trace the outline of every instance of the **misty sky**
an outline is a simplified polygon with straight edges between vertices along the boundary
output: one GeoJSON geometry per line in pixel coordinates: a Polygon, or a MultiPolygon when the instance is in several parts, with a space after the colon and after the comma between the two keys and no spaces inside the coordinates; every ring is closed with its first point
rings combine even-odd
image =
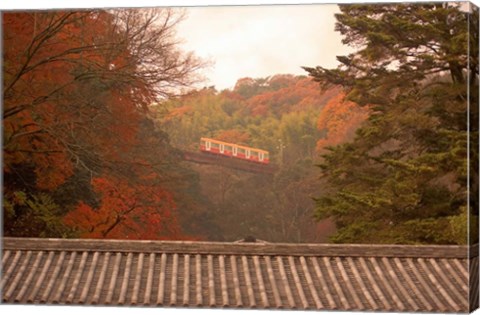
{"type": "Polygon", "coordinates": [[[336,56],[348,54],[349,48],[341,44],[341,37],[339,33],[334,31],[335,18],[334,14],[339,12],[338,6],[325,4],[313,5],[251,6],[223,7],[196,7],[187,9],[187,18],[179,25],[177,34],[184,42],[183,46],[185,50],[194,51],[198,56],[213,61],[213,66],[206,70],[204,75],[209,81],[204,85],[213,85],[219,90],[233,87],[238,79],[244,77],[265,77],[280,73],[307,74],[300,66],[313,66],[320,65],[331,68],[337,65],[336,56]]]}

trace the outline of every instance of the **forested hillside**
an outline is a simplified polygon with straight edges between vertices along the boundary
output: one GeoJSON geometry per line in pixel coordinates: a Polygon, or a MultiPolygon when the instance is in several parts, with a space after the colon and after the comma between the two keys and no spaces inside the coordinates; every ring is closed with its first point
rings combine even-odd
{"type": "Polygon", "coordinates": [[[329,125],[328,118],[318,119],[328,102],[339,102],[340,88],[334,87],[322,93],[314,81],[306,77],[279,75],[263,79],[240,79],[234,89],[220,92],[207,88],[192,92],[192,85],[204,63],[190,53],[180,51],[173,33],[182,16],[176,10],[152,9],[147,11],[137,10],[6,13],[3,20],[4,72],[3,149],[4,209],[3,232],[8,236],[155,239],[235,240],[249,234],[272,241],[313,241],[318,240],[317,225],[312,216],[312,196],[316,190],[318,170],[312,165],[317,158],[319,140],[335,143],[345,134],[329,125]],[[182,150],[198,151],[199,137],[207,137],[270,150],[273,163],[281,167],[275,175],[263,176],[212,166],[201,166],[184,162],[182,150]]]}
{"type": "Polygon", "coordinates": [[[228,142],[269,150],[271,162],[279,168],[274,174],[253,174],[213,165],[196,165],[192,163],[184,163],[198,174],[203,194],[194,197],[200,200],[208,200],[208,214],[214,222],[204,221],[204,230],[214,226],[221,232],[215,238],[223,240],[236,240],[249,235],[269,241],[296,242],[310,242],[327,241],[327,236],[333,232],[333,225],[328,221],[316,222],[313,217],[314,202],[312,198],[317,192],[326,189],[319,180],[320,170],[314,165],[320,161],[320,154],[324,148],[352,139],[355,129],[368,115],[369,111],[343,99],[344,95],[338,86],[322,91],[316,82],[306,76],[277,75],[267,78],[244,78],[239,80],[233,89],[219,92],[212,88],[201,90],[158,107],[157,115],[159,125],[170,137],[172,146],[189,151],[199,151],[200,137],[207,137],[228,142]]]}
{"type": "MultiPolygon", "coordinates": [[[[103,10],[8,12],[2,14],[3,38],[3,231],[6,236],[235,241],[249,236],[271,242],[393,243],[404,244],[462,244],[478,242],[479,175],[478,90],[479,61],[478,10],[465,3],[362,4],[340,5],[335,29],[351,49],[348,56],[337,56],[337,69],[305,64],[304,75],[278,74],[260,78],[240,77],[233,88],[222,90],[204,86],[202,71],[211,64],[182,49],[175,30],[184,17],[182,10],[160,8],[103,10]],[[231,157],[200,148],[201,138],[215,139],[217,148],[230,147],[231,157]],[[243,160],[233,152],[238,149],[246,153],[243,160]],[[255,152],[257,163],[245,158],[255,152]]],[[[311,38],[322,46],[324,38],[311,38]]]]}

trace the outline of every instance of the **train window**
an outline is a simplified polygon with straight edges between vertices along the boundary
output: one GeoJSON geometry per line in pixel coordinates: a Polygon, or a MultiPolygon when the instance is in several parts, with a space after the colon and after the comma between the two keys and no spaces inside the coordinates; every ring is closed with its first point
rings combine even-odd
{"type": "Polygon", "coordinates": [[[205,145],[206,143],[206,141],[202,139],[201,140],[201,145],[205,145]]]}
{"type": "Polygon", "coordinates": [[[220,146],[218,143],[212,142],[211,142],[211,147],[217,149],[219,149],[219,145],[220,146]]]}
{"type": "Polygon", "coordinates": [[[228,145],[225,145],[224,147],[225,151],[232,152],[232,146],[228,145]]]}
{"type": "Polygon", "coordinates": [[[238,153],[245,155],[246,152],[244,148],[238,148],[238,153]]]}
{"type": "Polygon", "coordinates": [[[260,154],[256,151],[251,150],[251,156],[256,157],[260,156],[258,155],[260,154]]]}

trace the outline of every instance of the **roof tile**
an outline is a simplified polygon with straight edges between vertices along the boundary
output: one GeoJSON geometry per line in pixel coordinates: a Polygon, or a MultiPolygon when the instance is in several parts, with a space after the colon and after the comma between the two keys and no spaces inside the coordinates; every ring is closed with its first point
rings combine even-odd
{"type": "Polygon", "coordinates": [[[145,305],[306,309],[327,310],[424,311],[435,312],[467,312],[478,303],[478,256],[468,260],[468,247],[420,247],[399,246],[399,256],[392,255],[395,247],[349,246],[324,246],[314,245],[300,246],[286,254],[286,244],[279,246],[279,254],[275,254],[275,244],[270,243],[263,248],[254,244],[166,242],[131,242],[83,240],[26,240],[5,238],[2,262],[3,275],[1,279],[3,303],[131,305],[145,305]]]}

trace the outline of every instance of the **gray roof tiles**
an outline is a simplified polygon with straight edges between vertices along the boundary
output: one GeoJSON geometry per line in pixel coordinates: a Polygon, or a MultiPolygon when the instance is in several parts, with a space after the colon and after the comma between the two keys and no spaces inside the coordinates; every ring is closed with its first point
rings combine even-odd
{"type": "Polygon", "coordinates": [[[249,243],[169,242],[143,241],[26,239],[4,238],[1,285],[3,289],[3,303],[20,303],[130,305],[255,308],[314,309],[312,310],[466,312],[472,309],[472,305],[478,305],[478,256],[469,261],[467,246],[400,246],[249,243]],[[469,301],[469,282],[472,289],[469,301]]]}

